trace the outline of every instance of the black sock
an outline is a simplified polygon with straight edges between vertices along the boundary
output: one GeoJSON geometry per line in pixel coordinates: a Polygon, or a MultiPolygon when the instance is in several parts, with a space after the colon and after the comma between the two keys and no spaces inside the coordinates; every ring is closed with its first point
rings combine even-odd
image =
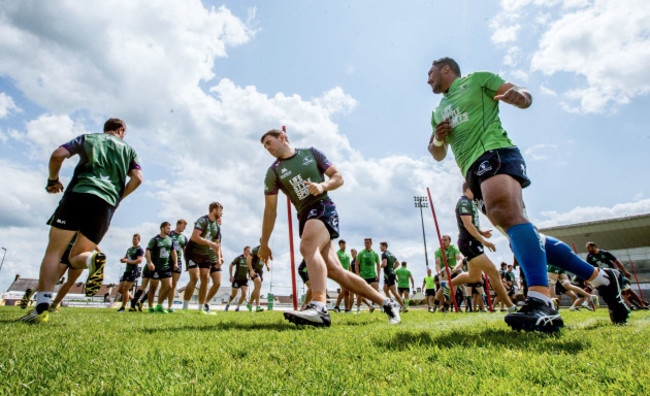
{"type": "Polygon", "coordinates": [[[146,302],[148,297],[148,293],[144,293],[140,301],[141,303],[145,303],[146,302]]]}
{"type": "Polygon", "coordinates": [[[43,312],[48,310],[50,305],[51,304],[45,303],[41,303],[37,305],[35,309],[37,313],[37,314],[41,314],[43,312]]]}
{"type": "Polygon", "coordinates": [[[144,290],[140,289],[138,290],[137,290],[134,297],[131,301],[131,307],[134,308],[135,308],[138,301],[144,290]]]}

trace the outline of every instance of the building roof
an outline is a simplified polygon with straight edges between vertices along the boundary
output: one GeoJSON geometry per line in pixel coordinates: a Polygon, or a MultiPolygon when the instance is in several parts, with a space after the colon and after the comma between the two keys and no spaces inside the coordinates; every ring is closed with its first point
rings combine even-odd
{"type": "Polygon", "coordinates": [[[540,229],[541,232],[559,239],[570,245],[574,245],[579,253],[586,253],[586,243],[590,241],[595,242],[598,247],[608,250],[630,249],[650,246],[650,213],[646,214],[582,223],[540,229]]]}

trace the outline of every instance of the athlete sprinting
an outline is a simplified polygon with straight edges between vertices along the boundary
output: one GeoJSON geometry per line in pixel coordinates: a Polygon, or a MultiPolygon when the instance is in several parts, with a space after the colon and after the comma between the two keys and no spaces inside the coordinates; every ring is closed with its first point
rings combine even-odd
{"type": "Polygon", "coordinates": [[[616,323],[626,322],[629,312],[620,295],[621,274],[615,270],[608,269],[601,271],[588,265],[565,244],[550,236],[541,236],[525,216],[521,190],[530,184],[523,158],[519,150],[511,141],[501,124],[499,116],[499,101],[524,109],[532,105],[532,95],[526,89],[507,82],[497,75],[489,72],[478,72],[462,77],[457,63],[452,58],[442,58],[434,62],[428,73],[428,82],[435,94],[445,94],[432,116],[432,125],[434,132],[429,141],[428,150],[436,161],[443,161],[450,145],[457,163],[476,199],[482,202],[480,206],[492,223],[508,235],[513,252],[524,271],[528,286],[528,297],[519,311],[505,315],[506,323],[514,329],[535,330],[554,332],[563,326],[563,321],[551,304],[546,273],[547,262],[564,269],[588,280],[597,287],[610,308],[610,319],[616,323]]]}
{"type": "Polygon", "coordinates": [[[219,248],[217,255],[212,252],[210,254],[210,258],[213,263],[210,269],[209,276],[212,281],[212,285],[209,290],[203,306],[203,310],[199,312],[204,313],[217,314],[209,310],[211,309],[209,303],[219,290],[222,282],[222,266],[224,262],[221,245],[222,232],[221,234],[222,217],[218,217],[216,221],[219,226],[219,230],[215,239],[219,248]]]}
{"type": "Polygon", "coordinates": [[[427,310],[432,313],[434,312],[435,302],[435,283],[431,268],[427,268],[427,274],[424,278],[422,286],[422,289],[425,290],[425,294],[427,307],[427,310]]]}
{"type": "Polygon", "coordinates": [[[277,196],[280,189],[288,196],[296,208],[299,220],[300,251],[306,263],[311,283],[312,301],[304,311],[289,310],[284,313],[285,318],[293,323],[317,326],[328,326],[332,323],[326,307],[326,281],[328,276],[338,283],[341,287],[362,295],[383,306],[389,317],[389,323],[399,323],[400,319],[397,304],[383,296],[358,277],[343,269],[338,260],[335,249],[331,241],[339,236],[339,221],[335,206],[327,192],[339,188],[343,183],[343,177],[322,152],[314,148],[298,149],[292,147],[286,134],[276,129],[267,132],[261,137],[261,141],[267,151],[277,159],[268,170],[265,179],[265,207],[259,256],[266,263],[271,253],[268,243],[277,217],[277,196]]]}
{"type": "Polygon", "coordinates": [[[414,279],[411,272],[407,268],[407,261],[402,261],[400,267],[395,272],[397,279],[397,283],[398,291],[401,297],[404,302],[404,306],[408,308],[410,293],[409,282],[412,289],[415,289],[414,283],[414,279]]]}
{"type": "MultiPolygon", "coordinates": [[[[118,310],[118,312],[124,312],[128,301],[129,301],[128,295],[133,284],[140,276],[140,264],[143,261],[144,251],[140,245],[140,234],[134,234],[132,238],[132,245],[126,252],[125,256],[119,261],[127,265],[124,273],[120,279],[120,283],[118,287],[119,292],[122,294],[122,301],[121,306],[118,310]]],[[[131,308],[130,311],[135,311],[135,308],[131,308]]]]}
{"type": "MultiPolygon", "coordinates": [[[[334,311],[340,312],[339,304],[343,301],[344,303],[344,308],[346,313],[351,312],[352,300],[352,295],[346,288],[341,288],[341,292],[338,294],[337,299],[334,305],[334,311]]],[[[346,251],[346,240],[340,239],[338,243],[339,245],[339,249],[337,253],[338,258],[341,265],[346,271],[350,271],[350,265],[351,259],[350,255],[346,251]]]]}
{"type": "Polygon", "coordinates": [[[99,289],[103,280],[106,258],[104,253],[94,251],[108,229],[114,212],[121,201],[138,187],[143,179],[136,151],[123,141],[126,134],[126,126],[123,120],[112,118],[104,123],[104,133],[81,135],[57,148],[51,155],[49,163],[49,174],[46,187],[48,193],[55,194],[63,191],[64,187],[59,178],[59,173],[64,161],[74,155],[79,155],[80,159],[72,178],[57,208],[47,224],[51,226],[48,244],[41,266],[38,287],[38,294],[35,309],[19,320],[27,322],[48,322],[48,311],[59,274],[59,262],[72,238],[76,235],[76,240],[70,252],[70,262],[72,267],[81,270],[89,267],[89,276],[86,282],[86,296],[93,296],[99,289]]]}

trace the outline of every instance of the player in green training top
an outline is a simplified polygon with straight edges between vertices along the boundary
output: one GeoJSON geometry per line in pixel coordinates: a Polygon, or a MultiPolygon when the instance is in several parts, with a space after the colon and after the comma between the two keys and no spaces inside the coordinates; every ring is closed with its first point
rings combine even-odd
{"type": "MultiPolygon", "coordinates": [[[[122,302],[121,307],[117,312],[124,312],[128,301],[129,292],[134,283],[140,276],[140,270],[141,272],[140,264],[142,263],[145,252],[140,245],[140,234],[134,234],[132,238],[132,245],[126,252],[125,256],[119,262],[126,264],[126,269],[120,280],[120,283],[118,287],[119,292],[122,294],[122,302]]],[[[135,308],[131,307],[130,311],[135,311],[135,308]]]]}
{"type": "Polygon", "coordinates": [[[265,182],[265,207],[259,256],[266,263],[271,253],[268,243],[275,223],[279,189],[286,193],[295,207],[299,218],[300,251],[306,263],[312,289],[312,301],[304,311],[287,311],[283,314],[287,320],[297,324],[307,324],[317,326],[330,326],[331,320],[326,308],[326,284],[329,277],[350,291],[361,294],[378,303],[383,305],[391,323],[400,323],[398,305],[367,285],[362,279],[343,269],[338,260],[335,249],[331,241],[339,236],[339,221],[335,205],[327,193],[338,188],[343,184],[343,177],[322,152],[314,148],[301,149],[292,147],[286,134],[282,131],[274,129],[263,134],[261,141],[265,148],[276,160],[267,171],[265,182]]]}
{"type": "Polygon", "coordinates": [[[199,297],[199,306],[198,308],[200,313],[209,313],[209,305],[206,304],[206,300],[210,278],[210,271],[213,266],[217,266],[217,271],[221,271],[220,254],[220,246],[218,242],[220,231],[218,220],[222,215],[223,211],[223,206],[217,202],[213,202],[209,204],[209,213],[196,220],[193,231],[185,251],[186,257],[187,268],[190,278],[185,290],[184,295],[183,310],[187,311],[197,282],[200,278],[199,297]]]}
{"type": "Polygon", "coordinates": [[[53,194],[62,192],[64,187],[59,178],[59,173],[64,161],[74,155],[79,155],[80,159],[67,188],[57,208],[47,224],[51,226],[48,244],[41,266],[38,287],[38,295],[35,309],[19,320],[27,322],[47,322],[47,314],[59,273],[59,261],[72,238],[76,235],[76,240],[70,252],[70,264],[75,269],[89,268],[89,276],[86,282],[86,296],[93,296],[102,284],[106,257],[102,252],[93,252],[108,230],[113,214],[121,200],[134,191],[142,183],[142,174],[136,151],[123,141],[126,134],[126,126],[123,120],[112,118],[104,123],[104,133],[81,135],[57,148],[51,155],[49,163],[49,174],[46,187],[47,192],[53,194]]]}
{"type": "MultiPolygon", "coordinates": [[[[352,297],[350,291],[342,287],[340,292],[334,305],[334,311],[340,312],[339,304],[343,300],[345,308],[344,308],[346,313],[351,312],[352,301],[352,297]]],[[[339,245],[339,249],[337,253],[338,258],[341,265],[346,271],[350,271],[350,263],[351,259],[350,255],[346,251],[346,240],[340,239],[338,243],[339,245]]]]}
{"type": "Polygon", "coordinates": [[[232,290],[229,300],[225,307],[225,311],[228,311],[230,305],[236,296],[238,290],[241,290],[241,294],[235,311],[239,313],[241,304],[243,303],[247,295],[249,275],[251,273],[252,265],[251,266],[252,261],[251,250],[250,246],[246,246],[243,250],[243,254],[236,257],[230,265],[229,268],[230,279],[232,290]],[[235,272],[233,273],[233,268],[235,272]]]}
{"type": "Polygon", "coordinates": [[[260,296],[263,279],[263,269],[266,264],[267,271],[271,271],[269,265],[261,261],[259,257],[259,245],[251,250],[251,262],[250,275],[255,287],[251,295],[251,300],[247,307],[251,312],[254,304],[256,313],[263,310],[260,305],[260,296]]]}
{"type": "Polygon", "coordinates": [[[621,275],[616,270],[608,269],[600,271],[590,266],[572,251],[567,245],[552,237],[540,235],[525,215],[521,190],[531,184],[526,172],[526,165],[519,150],[510,139],[499,118],[499,102],[510,104],[522,109],[528,108],[532,103],[532,95],[526,89],[505,81],[498,75],[488,72],[477,72],[461,77],[460,68],[454,60],[446,57],[434,61],[428,73],[428,83],[435,94],[443,94],[440,104],[433,110],[431,123],[434,130],[427,148],[436,161],[443,161],[450,145],[457,163],[476,200],[482,202],[479,206],[495,226],[507,234],[512,249],[525,274],[528,285],[528,297],[519,311],[505,315],[505,322],[514,329],[535,330],[554,332],[564,325],[561,317],[551,305],[546,274],[547,262],[575,274],[596,286],[608,305],[612,322],[624,323],[630,313],[620,296],[621,275]]]}
{"type": "Polygon", "coordinates": [[[422,288],[425,292],[427,308],[428,311],[432,313],[434,312],[435,303],[434,301],[436,289],[435,291],[435,281],[432,272],[431,268],[427,268],[427,276],[425,276],[423,281],[422,288]]]}
{"type": "Polygon", "coordinates": [[[400,264],[396,257],[387,249],[388,244],[385,240],[380,243],[380,251],[382,252],[381,259],[381,268],[383,268],[384,274],[384,284],[383,289],[384,293],[388,298],[392,294],[400,305],[403,312],[408,311],[401,297],[396,288],[396,275],[395,271],[399,266],[400,264]]]}
{"type": "MultiPolygon", "coordinates": [[[[505,287],[494,264],[484,252],[484,246],[492,251],[496,250],[495,245],[487,239],[491,237],[491,230],[483,231],[480,227],[478,210],[473,201],[474,196],[466,181],[462,186],[462,194],[456,205],[456,218],[459,231],[458,242],[459,250],[467,260],[467,272],[463,272],[453,279],[454,286],[459,286],[465,284],[472,287],[481,282],[484,271],[489,278],[490,285],[509,312],[514,312],[516,307],[509,298],[505,287]]],[[[466,303],[468,307],[472,305],[471,301],[472,297],[471,290],[466,289],[466,303]]]]}
{"type": "Polygon", "coordinates": [[[171,289],[171,283],[172,273],[178,266],[178,258],[176,253],[179,249],[177,242],[170,237],[171,229],[171,223],[164,221],[160,226],[160,233],[151,239],[148,244],[146,250],[145,255],[148,265],[150,271],[154,271],[153,279],[150,280],[149,296],[150,302],[154,295],[160,281],[161,287],[158,297],[158,304],[155,309],[155,313],[168,313],[163,307],[163,302],[167,299],[167,295],[171,289]]]}
{"type": "Polygon", "coordinates": [[[364,249],[359,252],[356,260],[357,266],[357,274],[376,290],[379,291],[378,275],[380,272],[381,264],[379,256],[372,248],[372,238],[364,238],[364,249]]]}
{"type": "Polygon", "coordinates": [[[397,277],[397,282],[398,290],[405,304],[408,304],[409,296],[410,295],[409,282],[412,289],[415,289],[413,277],[411,273],[407,268],[407,261],[401,262],[401,267],[396,270],[395,273],[397,277]]]}
{"type": "Polygon", "coordinates": [[[175,229],[171,232],[170,236],[177,244],[177,258],[178,268],[172,272],[172,285],[168,295],[168,312],[174,313],[173,303],[178,281],[182,273],[182,264],[185,248],[188,242],[187,237],[182,233],[186,230],[187,222],[184,218],[177,220],[175,229]]]}

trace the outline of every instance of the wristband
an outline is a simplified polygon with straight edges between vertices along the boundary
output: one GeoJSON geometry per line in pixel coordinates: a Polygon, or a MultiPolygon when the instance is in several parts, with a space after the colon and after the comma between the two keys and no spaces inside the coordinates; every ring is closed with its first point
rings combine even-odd
{"type": "Polygon", "coordinates": [[[434,136],[433,143],[436,147],[440,147],[443,146],[444,142],[439,140],[434,136]]]}
{"type": "Polygon", "coordinates": [[[47,191],[50,187],[60,184],[60,180],[58,178],[54,180],[48,178],[47,180],[47,184],[45,188],[47,191]]]}

